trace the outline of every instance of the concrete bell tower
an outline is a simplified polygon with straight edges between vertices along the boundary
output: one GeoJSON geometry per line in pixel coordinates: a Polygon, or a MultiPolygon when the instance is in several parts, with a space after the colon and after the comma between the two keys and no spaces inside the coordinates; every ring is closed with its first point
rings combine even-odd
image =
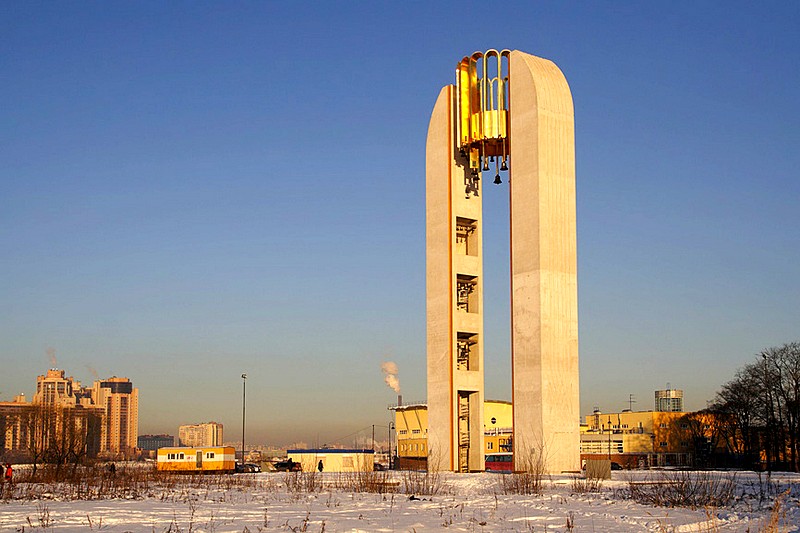
{"type": "Polygon", "coordinates": [[[488,50],[462,59],[456,66],[456,84],[442,88],[429,123],[426,153],[427,367],[428,389],[428,469],[463,472],[483,470],[484,341],[483,337],[482,176],[493,169],[495,184],[502,184],[501,172],[507,172],[510,202],[511,312],[514,467],[521,471],[558,472],[579,469],[579,411],[574,126],[572,98],[564,76],[554,63],[522,52],[488,50]]]}

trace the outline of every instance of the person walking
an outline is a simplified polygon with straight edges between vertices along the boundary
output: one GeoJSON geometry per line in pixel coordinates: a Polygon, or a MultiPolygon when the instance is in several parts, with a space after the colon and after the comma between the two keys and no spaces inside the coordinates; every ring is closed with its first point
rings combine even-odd
{"type": "Polygon", "coordinates": [[[12,466],[10,463],[6,463],[5,466],[5,473],[4,478],[5,482],[10,483],[12,482],[13,472],[12,466]]]}
{"type": "Polygon", "coordinates": [[[323,468],[324,468],[322,460],[319,460],[317,468],[320,473],[323,472],[323,468]]]}

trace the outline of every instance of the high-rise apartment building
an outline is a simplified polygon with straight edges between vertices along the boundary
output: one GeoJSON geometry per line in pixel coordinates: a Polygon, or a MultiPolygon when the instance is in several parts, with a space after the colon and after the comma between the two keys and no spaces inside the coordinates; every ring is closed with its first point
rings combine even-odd
{"type": "Polygon", "coordinates": [[[91,397],[95,405],[104,408],[106,417],[101,436],[101,451],[125,454],[131,453],[137,445],[138,425],[138,390],[128,378],[114,376],[105,380],[95,381],[91,390],[91,397]]]}
{"type": "Polygon", "coordinates": [[[105,453],[128,455],[137,447],[138,421],[138,391],[127,378],[112,377],[106,380],[95,381],[92,387],[84,387],[72,377],[67,377],[64,370],[52,368],[43,375],[38,375],[36,390],[31,402],[27,402],[23,394],[18,395],[13,402],[0,402],[0,445],[7,450],[20,452],[32,446],[43,450],[64,431],[76,432],[86,439],[80,450],[90,455],[105,453]]]}
{"type": "Polygon", "coordinates": [[[33,403],[37,404],[61,407],[72,407],[76,405],[91,405],[90,395],[87,390],[81,387],[81,383],[72,377],[66,377],[64,370],[52,368],[43,375],[37,376],[37,390],[33,397],[33,403]]]}
{"type": "Polygon", "coordinates": [[[183,425],[179,427],[179,445],[191,447],[221,446],[223,442],[223,424],[212,422],[189,425],[183,425]]]}

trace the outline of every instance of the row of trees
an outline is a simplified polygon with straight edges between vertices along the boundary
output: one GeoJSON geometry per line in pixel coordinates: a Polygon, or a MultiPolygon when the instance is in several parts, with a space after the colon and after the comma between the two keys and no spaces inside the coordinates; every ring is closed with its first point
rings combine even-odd
{"type": "Polygon", "coordinates": [[[732,380],[724,384],[707,412],[714,417],[714,436],[742,466],[756,467],[764,462],[767,469],[798,471],[800,456],[800,343],[795,342],[764,350],[753,361],[740,369],[732,380]]]}
{"type": "Polygon", "coordinates": [[[79,407],[64,407],[51,404],[29,404],[4,413],[0,414],[0,426],[4,457],[27,460],[33,463],[34,475],[39,463],[48,463],[56,465],[56,474],[70,464],[73,469],[86,458],[96,456],[99,450],[102,427],[102,413],[95,409],[79,407]]]}

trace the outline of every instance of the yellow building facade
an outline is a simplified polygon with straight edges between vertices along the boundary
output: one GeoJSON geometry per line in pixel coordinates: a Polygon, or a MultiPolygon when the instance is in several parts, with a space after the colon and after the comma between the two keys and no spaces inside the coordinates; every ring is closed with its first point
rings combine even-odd
{"type": "Polygon", "coordinates": [[[581,457],[585,459],[593,456],[607,458],[626,467],[671,466],[686,466],[691,463],[692,443],[687,437],[688,426],[685,420],[686,412],[636,411],[625,411],[613,413],[603,413],[596,411],[585,417],[584,431],[581,432],[581,457]]]}
{"type": "MultiPolygon", "coordinates": [[[[595,412],[585,417],[584,423],[580,425],[581,459],[594,458],[610,459],[626,468],[661,466],[690,466],[693,461],[694,445],[693,438],[712,431],[712,427],[716,422],[708,415],[706,420],[701,413],[647,411],[626,411],[611,413],[595,412]]],[[[400,469],[422,469],[427,467],[426,457],[431,455],[432,451],[428,449],[428,413],[426,403],[394,406],[397,454],[400,469]]],[[[484,402],[483,455],[513,451],[513,410],[511,402],[488,400],[484,402]]]]}
{"type": "MultiPolygon", "coordinates": [[[[426,404],[420,403],[394,407],[395,419],[397,455],[400,468],[426,468],[428,454],[437,452],[428,449],[428,410],[426,404]]],[[[512,404],[506,401],[488,400],[483,403],[483,413],[484,427],[482,443],[484,454],[511,451],[511,438],[513,419],[512,404]]]]}

